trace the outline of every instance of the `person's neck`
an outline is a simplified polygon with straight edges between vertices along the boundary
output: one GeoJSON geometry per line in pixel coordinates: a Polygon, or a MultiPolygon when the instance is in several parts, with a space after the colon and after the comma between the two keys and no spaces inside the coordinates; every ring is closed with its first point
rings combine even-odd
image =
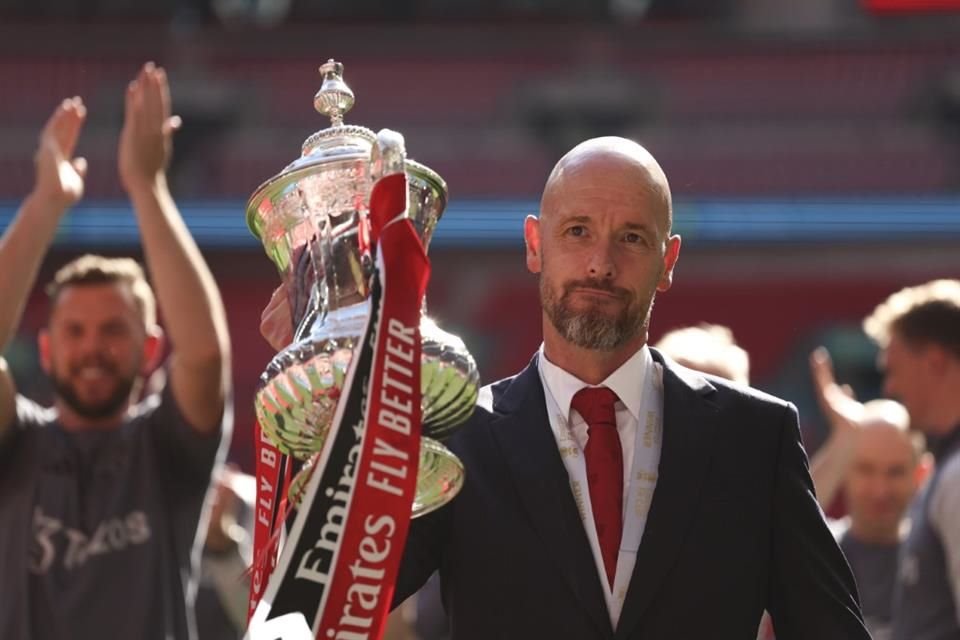
{"type": "Polygon", "coordinates": [[[101,418],[89,418],[78,414],[59,398],[57,398],[54,405],[59,423],[65,431],[76,433],[91,431],[109,431],[120,427],[126,418],[130,405],[126,404],[114,414],[101,418]]]}
{"type": "Polygon", "coordinates": [[[646,344],[646,333],[616,349],[607,351],[588,349],[571,344],[558,334],[550,321],[545,318],[544,327],[544,354],[550,362],[590,385],[600,384],[619,368],[646,344]]]}
{"type": "Polygon", "coordinates": [[[928,433],[937,436],[944,437],[950,434],[960,426],[960,394],[954,393],[943,397],[941,401],[937,403],[938,409],[933,413],[931,423],[927,428],[928,433]]]}
{"type": "Polygon", "coordinates": [[[892,546],[900,543],[900,530],[899,526],[892,528],[873,526],[867,526],[852,518],[849,532],[852,537],[859,542],[866,544],[880,546],[892,546]]]}

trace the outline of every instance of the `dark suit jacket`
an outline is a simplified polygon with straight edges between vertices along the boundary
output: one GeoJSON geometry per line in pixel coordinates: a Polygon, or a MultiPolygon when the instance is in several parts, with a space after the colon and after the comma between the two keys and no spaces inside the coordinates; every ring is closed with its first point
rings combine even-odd
{"type": "Polygon", "coordinates": [[[482,409],[448,443],[466,466],[466,481],[461,493],[446,507],[412,523],[395,598],[397,604],[416,591],[435,569],[439,569],[453,640],[530,639],[754,640],[763,609],[771,611],[779,640],[867,639],[850,570],[824,521],[813,492],[794,407],[782,400],[680,367],[653,350],[653,358],[664,366],[664,427],[657,485],[617,630],[612,629],[595,563],[549,423],[536,359],[519,375],[493,384],[493,412],[482,409]]]}

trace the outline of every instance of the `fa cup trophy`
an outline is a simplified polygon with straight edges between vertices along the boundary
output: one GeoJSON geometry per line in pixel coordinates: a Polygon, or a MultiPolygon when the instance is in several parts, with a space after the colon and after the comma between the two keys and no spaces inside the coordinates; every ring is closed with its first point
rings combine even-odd
{"type": "MultiPolygon", "coordinates": [[[[343,64],[330,60],[320,68],[324,83],[314,98],[315,109],[331,119],[331,126],[312,134],[303,144],[301,156],[257,189],[247,204],[247,223],[278,270],[285,287],[293,321],[293,341],[273,358],[262,375],[254,404],[259,424],[258,454],[257,556],[252,575],[250,638],[378,637],[381,622],[372,618],[364,636],[326,625],[324,610],[335,606],[336,565],[348,557],[353,512],[371,504],[365,527],[405,533],[409,518],[425,514],[449,502],[462,487],[464,470],[459,460],[442,444],[473,412],[480,381],[474,360],[459,338],[442,330],[427,317],[422,295],[430,269],[424,254],[447,201],[446,183],[431,169],[406,158],[403,137],[386,129],[375,135],[371,130],[342,122],[355,97],[342,78],[343,64]],[[403,436],[415,436],[409,488],[413,501],[399,525],[385,513],[374,517],[379,497],[399,496],[406,474],[403,436]],[[276,553],[281,537],[285,538],[279,560],[276,553]],[[403,320],[405,310],[413,314],[409,324],[403,320]],[[420,292],[411,312],[414,291],[420,292]]],[[[376,603],[381,613],[389,603],[376,603]]]]}

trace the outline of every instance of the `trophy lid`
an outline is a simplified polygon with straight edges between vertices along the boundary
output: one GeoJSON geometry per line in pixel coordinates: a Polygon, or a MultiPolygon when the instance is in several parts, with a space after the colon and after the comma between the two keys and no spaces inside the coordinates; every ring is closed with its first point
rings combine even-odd
{"type": "MultiPolygon", "coordinates": [[[[266,244],[273,244],[267,236],[274,237],[293,221],[283,221],[273,205],[305,178],[331,171],[348,163],[359,161],[369,161],[377,137],[372,130],[361,126],[344,124],[344,116],[352,107],[355,101],[354,93],[343,79],[343,64],[331,59],[319,67],[323,82],[313,101],[315,110],[330,118],[330,126],[313,133],[302,144],[301,155],[277,174],[260,185],[248,201],[246,209],[247,224],[252,233],[266,244]]],[[[418,181],[431,191],[440,195],[445,204],[447,189],[442,178],[426,166],[407,160],[407,172],[412,181],[418,181]]]]}

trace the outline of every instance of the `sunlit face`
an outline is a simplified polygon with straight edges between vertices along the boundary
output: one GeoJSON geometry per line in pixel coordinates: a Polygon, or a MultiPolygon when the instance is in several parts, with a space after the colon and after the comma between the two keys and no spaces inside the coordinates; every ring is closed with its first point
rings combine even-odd
{"type": "Polygon", "coordinates": [[[540,274],[540,297],[545,316],[564,340],[581,348],[609,351],[632,346],[645,340],[648,320],[656,292],[668,290],[679,247],[679,237],[668,238],[666,202],[662,193],[646,186],[651,178],[644,169],[618,158],[604,157],[569,166],[544,197],[540,220],[530,219],[527,230],[527,260],[530,270],[540,274]]]}
{"type": "Polygon", "coordinates": [[[902,518],[916,490],[917,480],[915,451],[906,433],[886,424],[874,424],[864,428],[859,432],[853,459],[845,480],[845,497],[851,518],[859,530],[872,532],[879,537],[895,537],[902,518]]]}
{"type": "Polygon", "coordinates": [[[925,430],[931,423],[928,417],[933,405],[930,396],[932,388],[928,375],[929,365],[927,347],[910,345],[895,332],[891,332],[889,342],[881,354],[880,363],[884,373],[884,394],[904,405],[910,417],[911,426],[919,430],[925,430]]]}
{"type": "Polygon", "coordinates": [[[62,290],[55,303],[48,328],[41,337],[41,350],[44,367],[52,381],[59,399],[79,416],[89,419],[104,419],[126,410],[135,383],[144,372],[146,332],[143,321],[128,286],[122,283],[69,286],[62,290]]]}

